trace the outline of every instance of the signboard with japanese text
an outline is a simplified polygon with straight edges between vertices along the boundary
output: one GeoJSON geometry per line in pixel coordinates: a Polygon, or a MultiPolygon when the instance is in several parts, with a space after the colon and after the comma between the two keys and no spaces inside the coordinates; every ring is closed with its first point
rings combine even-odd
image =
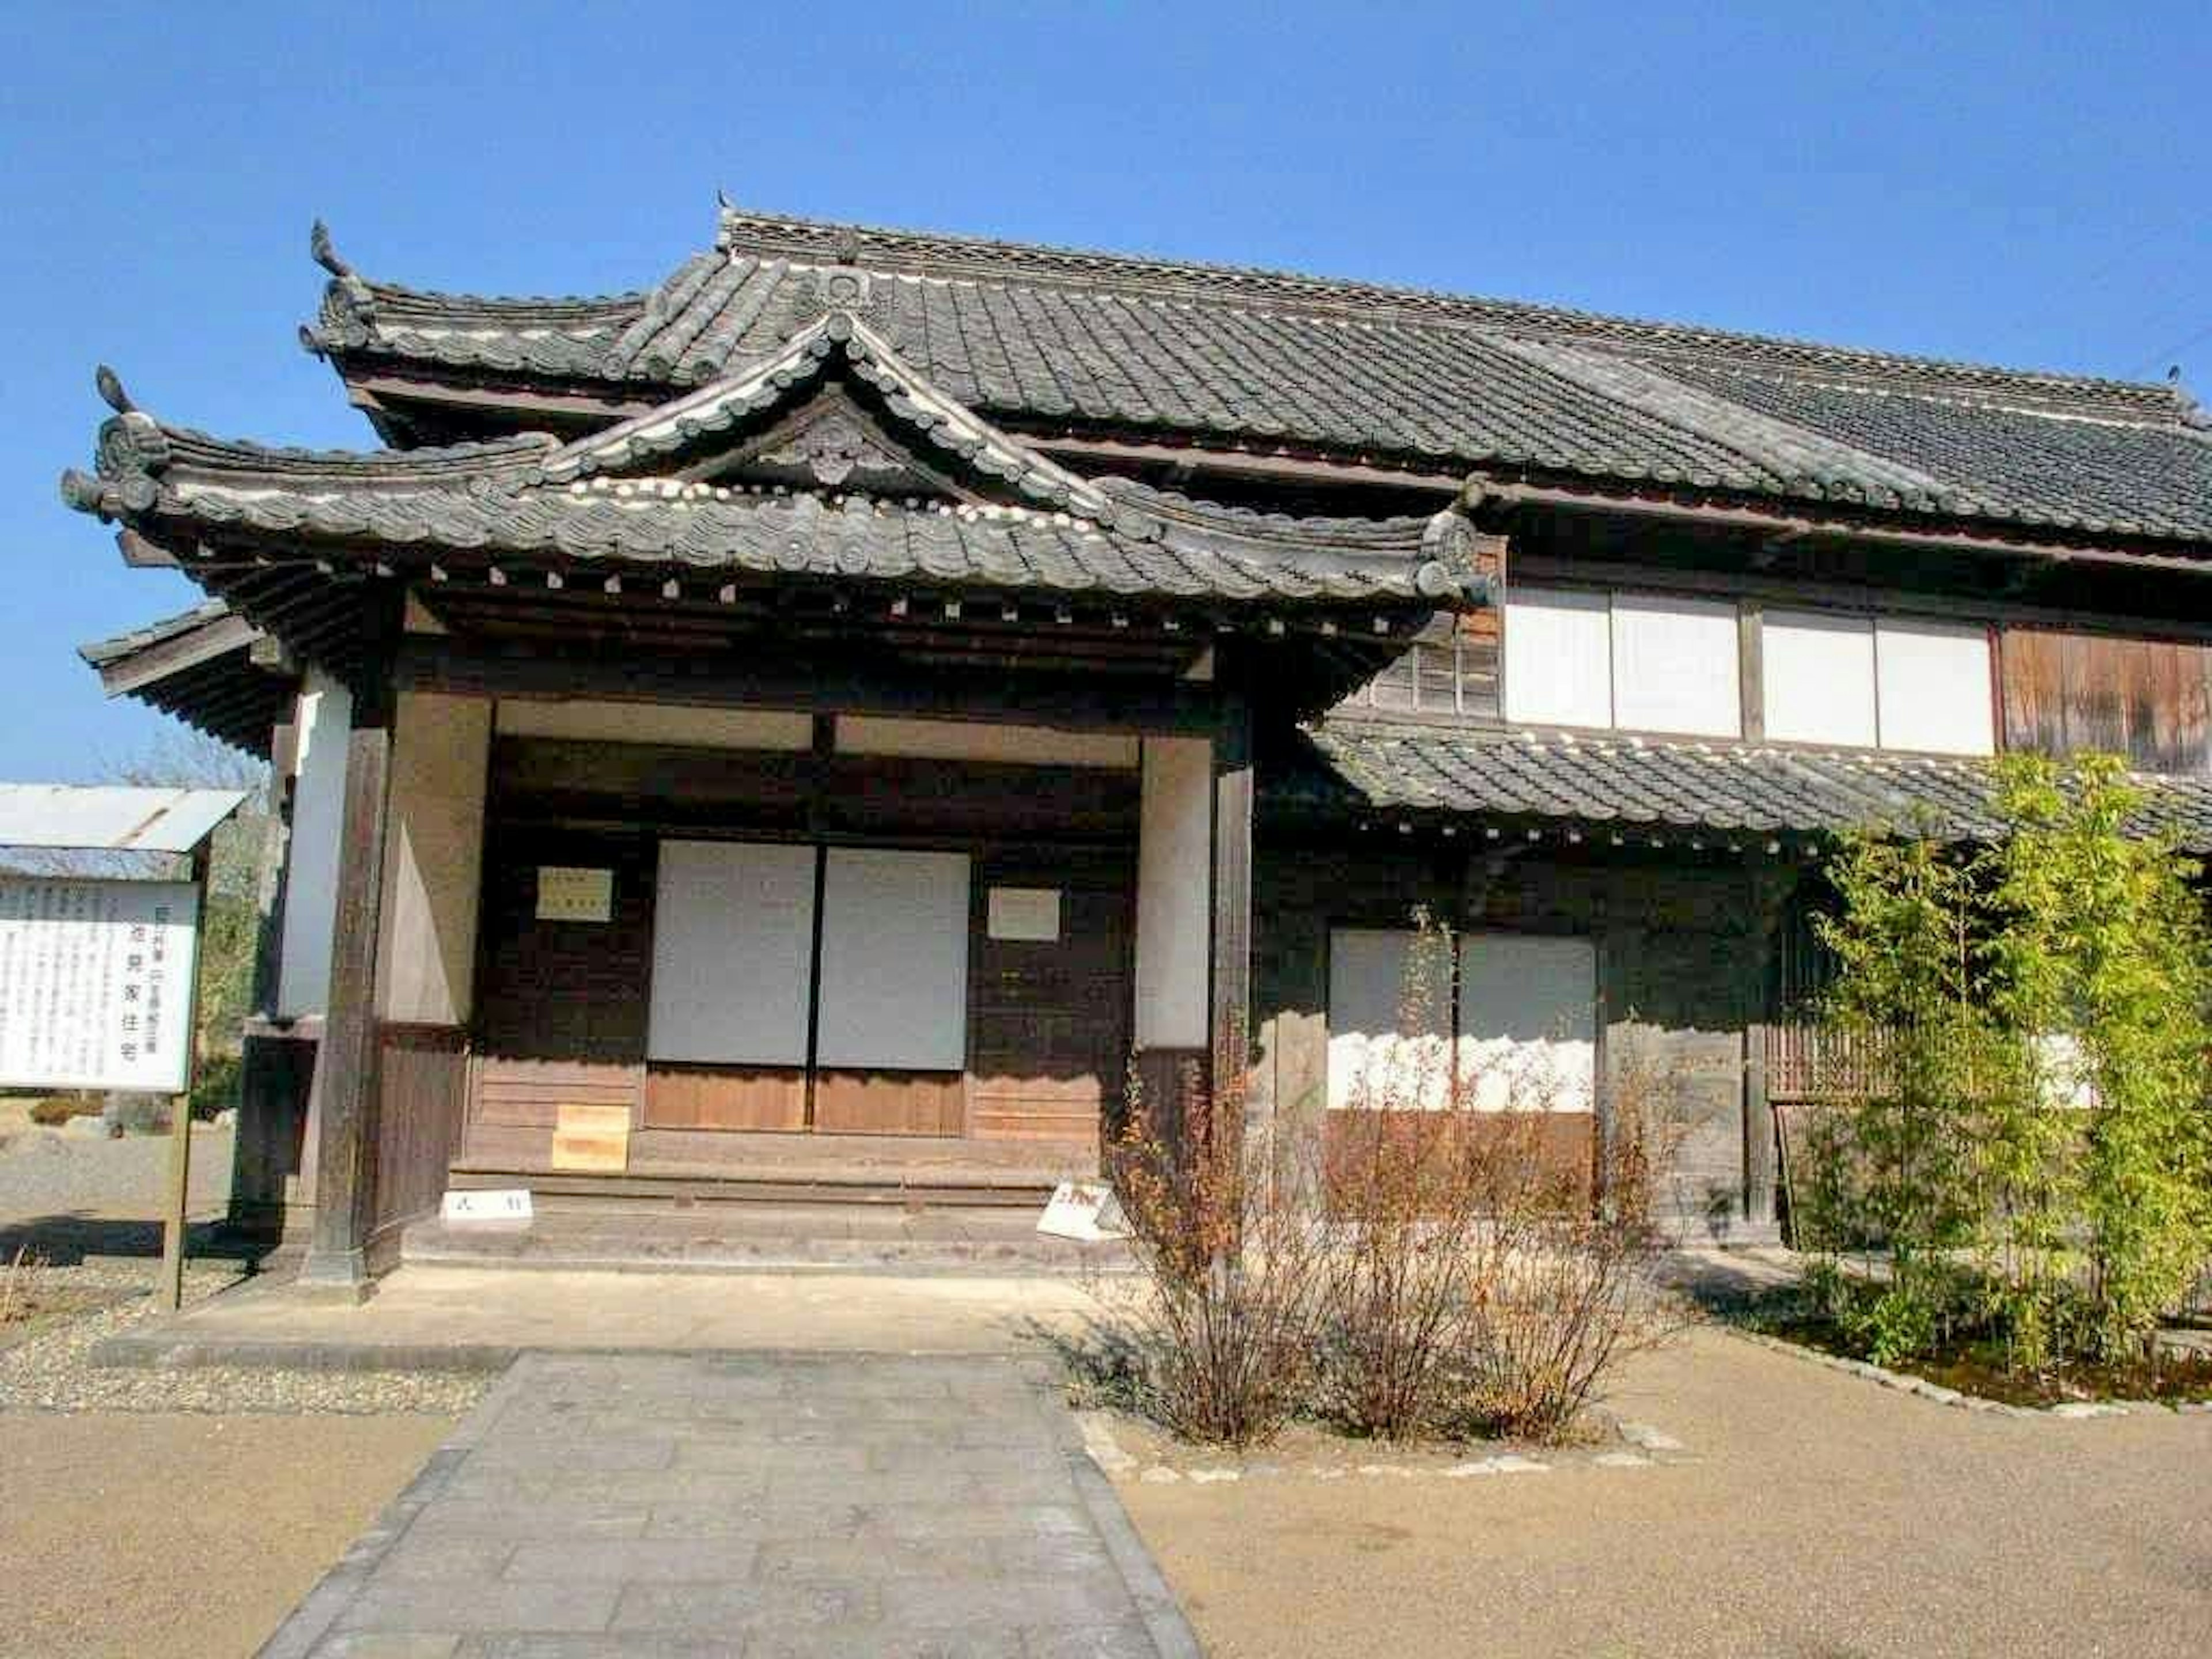
{"type": "Polygon", "coordinates": [[[0,1085],[179,1093],[188,1088],[199,894],[193,884],[0,875],[0,1085]]]}
{"type": "Polygon", "coordinates": [[[544,866],[538,867],[536,915],[538,920],[604,924],[611,920],[613,906],[613,873],[612,869],[544,866]]]}

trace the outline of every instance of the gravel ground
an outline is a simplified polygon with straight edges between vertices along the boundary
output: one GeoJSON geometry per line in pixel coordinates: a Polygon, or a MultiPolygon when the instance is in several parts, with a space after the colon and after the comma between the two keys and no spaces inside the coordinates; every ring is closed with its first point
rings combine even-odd
{"type": "Polygon", "coordinates": [[[2041,1658],[2202,1656],[2212,1620],[2212,1513],[2204,1498],[2212,1461],[2212,1417],[2148,1409],[2089,1421],[2004,1418],[1953,1409],[1712,1331],[1701,1329],[1632,1363],[1613,1407],[1678,1434],[1686,1451],[1639,1468],[1568,1462],[1504,1480],[1316,1480],[1288,1474],[1269,1481],[1149,1483],[1136,1468],[1116,1472],[1116,1486],[1211,1653],[1221,1659],[1319,1659],[1370,1652],[1420,1659],[1478,1653],[1502,1659],[1696,1659],[1726,1652],[1797,1659],[2041,1658]]]}
{"type": "MultiPolygon", "coordinates": [[[[167,1135],[137,1135],[114,1139],[33,1127],[3,1131],[7,1143],[0,1148],[0,1229],[50,1217],[85,1217],[156,1221],[166,1206],[170,1139],[167,1135]]],[[[231,1132],[196,1126],[192,1146],[191,1208],[196,1218],[218,1214],[228,1199],[234,1140],[231,1132]]]]}
{"type": "Polygon", "coordinates": [[[294,1605],[410,1478],[453,1425],[448,1419],[412,1415],[253,1417],[0,1411],[0,1659],[248,1659],[294,1605]]]}
{"type": "MultiPolygon", "coordinates": [[[[477,1376],[408,1372],[321,1372],[219,1367],[167,1370],[94,1365],[88,1358],[94,1345],[119,1328],[157,1316],[161,1310],[154,1290],[158,1262],[90,1261],[76,1267],[42,1268],[31,1274],[33,1295],[121,1300],[95,1311],[64,1317],[0,1352],[0,1410],[223,1413],[461,1414],[488,1388],[489,1379],[477,1376]]],[[[229,1264],[209,1263],[187,1268],[187,1302],[197,1300],[238,1282],[238,1270],[229,1264]]]]}

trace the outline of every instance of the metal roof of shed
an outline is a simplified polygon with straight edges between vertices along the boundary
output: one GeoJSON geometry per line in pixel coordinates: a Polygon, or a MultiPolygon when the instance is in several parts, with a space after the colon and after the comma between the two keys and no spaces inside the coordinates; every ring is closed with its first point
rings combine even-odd
{"type": "Polygon", "coordinates": [[[180,854],[191,853],[245,802],[246,791],[213,789],[0,784],[0,847],[180,854]]]}

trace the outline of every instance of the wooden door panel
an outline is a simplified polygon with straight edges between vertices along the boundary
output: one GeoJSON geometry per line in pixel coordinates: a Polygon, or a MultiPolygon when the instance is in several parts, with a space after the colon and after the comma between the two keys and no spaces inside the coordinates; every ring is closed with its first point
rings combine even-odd
{"type": "Polygon", "coordinates": [[[655,1065],[648,1070],[644,1093],[643,1127],[653,1129],[750,1131],[800,1131],[805,1127],[805,1078],[803,1067],[671,1066],[655,1065]]]}
{"type": "Polygon", "coordinates": [[[961,1136],[966,1130],[966,1077],[959,1073],[822,1071],[816,1075],[813,1128],[819,1133],[961,1136]]]}

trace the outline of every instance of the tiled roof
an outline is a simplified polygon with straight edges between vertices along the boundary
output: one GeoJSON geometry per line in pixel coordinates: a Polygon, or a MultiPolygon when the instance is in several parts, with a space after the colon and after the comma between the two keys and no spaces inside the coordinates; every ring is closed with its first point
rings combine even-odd
{"type": "MultiPolygon", "coordinates": [[[[1337,716],[1305,729],[1319,766],[1285,779],[1279,797],[1310,804],[1516,821],[1558,820],[1622,834],[1699,832],[1753,836],[1826,835],[1880,824],[1911,829],[1924,822],[1936,833],[1971,841],[1992,832],[1988,765],[1978,760],[1873,751],[1380,721],[1337,716]]],[[[2212,850],[2212,780],[2148,777],[2141,826],[2169,833],[2193,851],[2212,850]]]]}
{"type": "Polygon", "coordinates": [[[110,697],[127,695],[251,753],[269,756],[273,727],[292,700],[295,683],[289,675],[253,666],[249,655],[261,632],[219,598],[125,633],[79,647],[80,658],[98,673],[110,697]]]}
{"type": "Polygon", "coordinates": [[[1486,588],[1465,550],[1470,532],[1457,513],[1380,521],[1268,519],[1193,503],[1116,480],[1085,495],[1096,514],[1042,507],[874,498],[653,477],[574,476],[577,448],[535,437],[437,451],[349,454],[268,449],[167,426],[131,408],[102,427],[97,472],[64,475],[64,498],[79,509],[130,524],[159,543],[167,525],[190,531],[181,542],[226,531],[248,533],[328,557],[426,560],[434,553],[622,563],[754,576],[890,580],[1174,600],[1412,604],[1481,598],[1486,588]]]}
{"type": "Polygon", "coordinates": [[[1535,471],[2070,531],[2212,543],[2212,434],[2172,388],[1993,369],[1360,283],[725,212],[717,243],[647,294],[549,301],[465,300],[370,283],[340,265],[312,342],[335,353],[388,356],[461,369],[665,387],[705,384],[772,356],[833,307],[854,311],[919,373],[969,408],[1010,422],[1156,432],[1202,444],[1267,441],[1436,469],[1535,471]]]}
{"type": "Polygon", "coordinates": [[[108,638],[84,643],[78,647],[79,657],[89,666],[98,669],[115,664],[137,653],[226,619],[231,613],[225,601],[211,599],[182,612],[108,638]]]}

